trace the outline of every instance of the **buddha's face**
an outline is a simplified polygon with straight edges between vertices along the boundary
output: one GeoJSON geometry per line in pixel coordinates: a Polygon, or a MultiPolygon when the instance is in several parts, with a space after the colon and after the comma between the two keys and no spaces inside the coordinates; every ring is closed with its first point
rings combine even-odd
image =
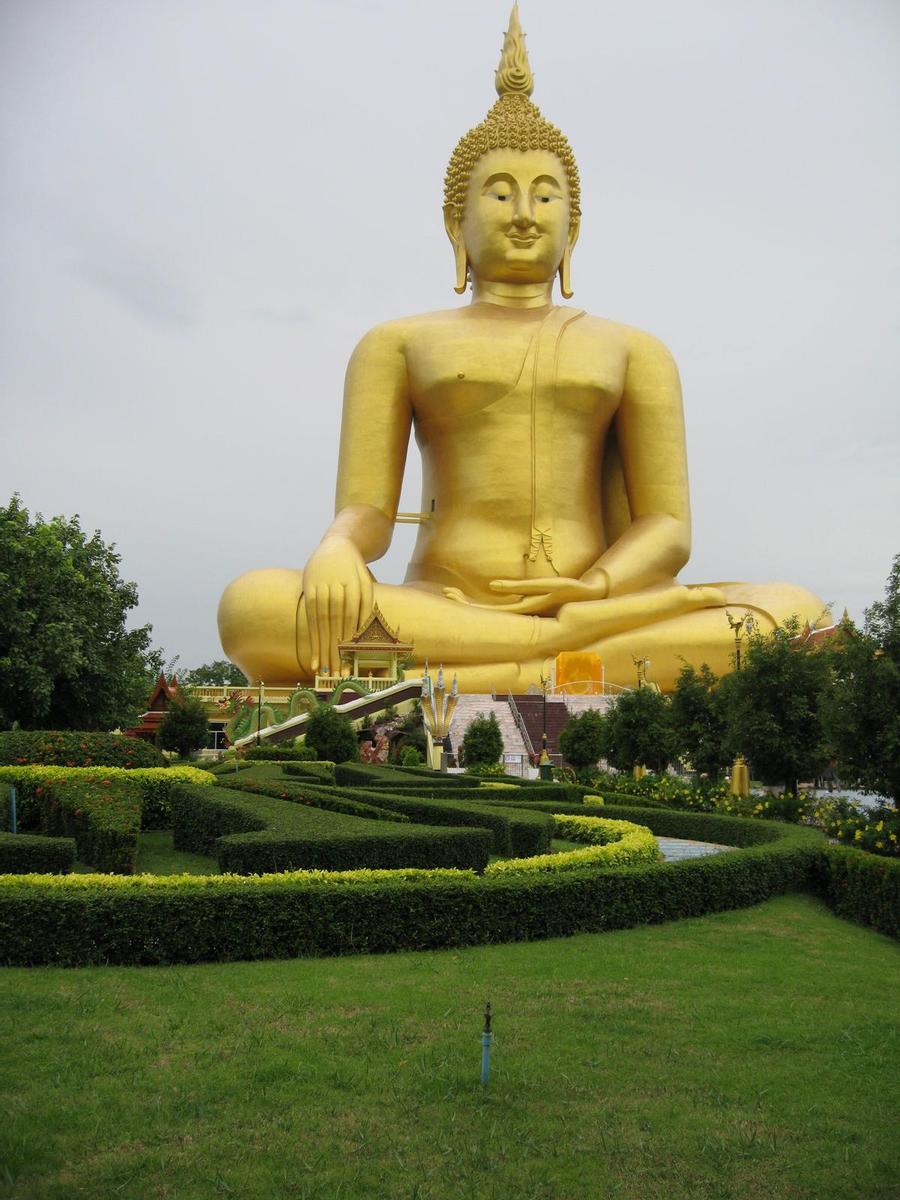
{"type": "Polygon", "coordinates": [[[544,283],[552,279],[560,264],[567,244],[573,245],[577,230],[571,227],[568,183],[563,165],[555,154],[544,150],[495,149],[487,152],[477,162],[470,178],[463,218],[458,228],[473,276],[483,282],[522,283],[544,283]]]}

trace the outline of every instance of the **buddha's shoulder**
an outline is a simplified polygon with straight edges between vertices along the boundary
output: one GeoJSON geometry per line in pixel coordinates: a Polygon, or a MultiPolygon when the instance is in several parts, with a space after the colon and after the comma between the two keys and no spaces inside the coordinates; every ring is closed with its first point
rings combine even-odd
{"type": "Polygon", "coordinates": [[[604,317],[584,313],[574,329],[584,336],[613,341],[631,356],[670,356],[669,350],[659,338],[641,329],[604,317]]]}

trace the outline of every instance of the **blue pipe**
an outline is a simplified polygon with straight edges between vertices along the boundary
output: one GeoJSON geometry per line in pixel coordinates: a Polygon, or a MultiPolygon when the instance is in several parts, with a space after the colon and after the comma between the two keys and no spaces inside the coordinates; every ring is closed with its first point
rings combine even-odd
{"type": "Polygon", "coordinates": [[[491,1002],[487,1002],[485,1012],[485,1020],[482,1037],[482,1055],[481,1082],[483,1086],[487,1086],[489,1075],[490,1053],[492,1041],[491,1023],[492,1017],[491,1002]]]}
{"type": "Polygon", "coordinates": [[[485,1032],[482,1036],[482,1053],[481,1082],[483,1086],[487,1085],[489,1076],[490,1052],[492,1041],[492,1033],[485,1032]]]}

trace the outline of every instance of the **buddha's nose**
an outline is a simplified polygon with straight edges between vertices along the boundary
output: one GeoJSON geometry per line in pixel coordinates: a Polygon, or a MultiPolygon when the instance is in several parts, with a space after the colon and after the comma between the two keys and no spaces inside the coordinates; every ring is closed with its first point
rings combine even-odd
{"type": "Polygon", "coordinates": [[[529,197],[521,196],[517,201],[513,217],[513,224],[518,227],[526,227],[534,222],[534,217],[533,209],[529,197]]]}

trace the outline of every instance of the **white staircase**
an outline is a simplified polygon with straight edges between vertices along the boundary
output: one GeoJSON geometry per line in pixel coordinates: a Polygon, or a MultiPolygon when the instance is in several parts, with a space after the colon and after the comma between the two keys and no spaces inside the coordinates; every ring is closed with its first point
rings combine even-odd
{"type": "Polygon", "coordinates": [[[505,699],[494,700],[490,695],[474,694],[462,694],[459,698],[452,720],[449,733],[454,754],[459,754],[466,731],[471,723],[479,716],[488,716],[493,713],[499,726],[503,740],[503,755],[521,755],[524,763],[529,761],[524,741],[516,723],[508,703],[505,699]]]}

